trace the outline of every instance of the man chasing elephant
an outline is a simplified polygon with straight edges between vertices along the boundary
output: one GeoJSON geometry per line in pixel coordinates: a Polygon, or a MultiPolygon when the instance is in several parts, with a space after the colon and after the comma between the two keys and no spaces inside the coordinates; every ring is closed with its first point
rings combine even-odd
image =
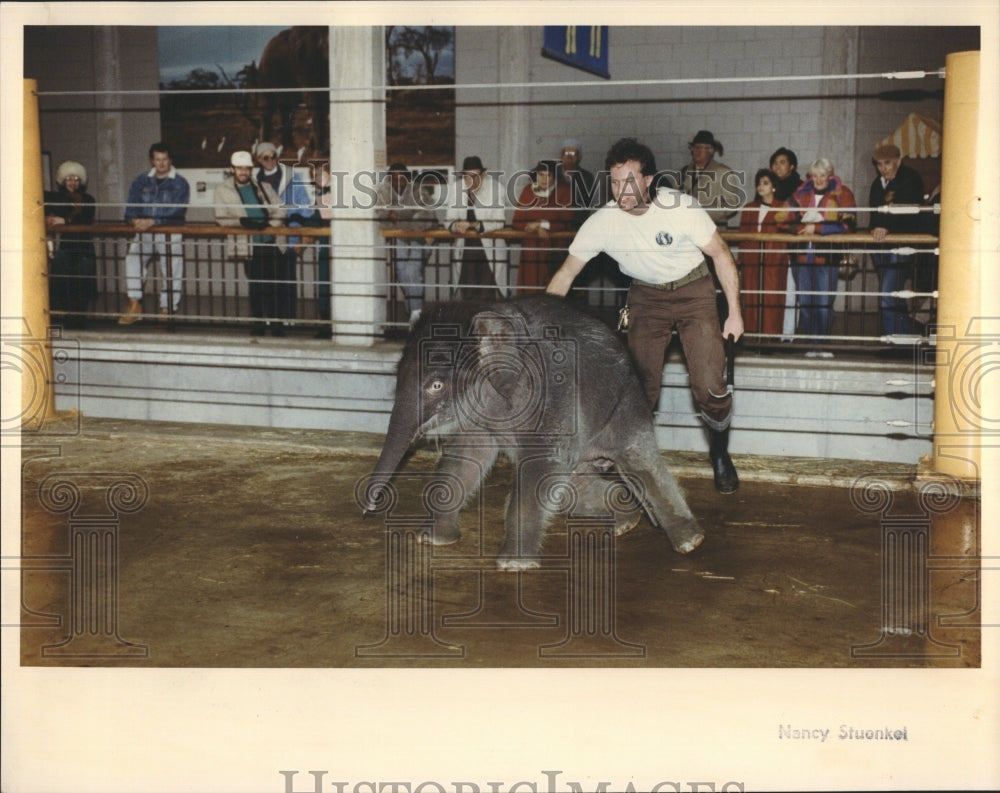
{"type": "Polygon", "coordinates": [[[628,345],[650,407],[655,410],[659,400],[665,354],[675,327],[680,335],[695,404],[708,429],[710,454],[716,489],[723,493],[733,493],[739,486],[738,475],[727,450],[732,413],[732,388],[726,381],[725,336],[738,340],[744,332],[740,306],[738,274],[734,260],[710,216],[691,197],[664,187],[650,197],[650,188],[657,170],[651,149],[632,138],[622,138],[611,147],[606,158],[614,201],[593,213],[579,229],[564,262],[546,288],[550,294],[565,296],[586,262],[603,252],[616,259],[622,272],[634,279],[628,294],[628,345]],[[729,310],[721,334],[714,284],[704,257],[711,257],[729,310]]]}

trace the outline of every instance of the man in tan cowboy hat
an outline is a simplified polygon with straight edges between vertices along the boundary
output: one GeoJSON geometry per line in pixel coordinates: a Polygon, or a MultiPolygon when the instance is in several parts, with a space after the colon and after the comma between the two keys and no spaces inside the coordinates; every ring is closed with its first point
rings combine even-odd
{"type": "Polygon", "coordinates": [[[718,227],[725,227],[728,221],[745,201],[742,181],[737,173],[721,162],[714,160],[716,153],[723,154],[723,145],[709,130],[700,130],[688,144],[692,161],[681,169],[680,190],[693,197],[709,214],[718,227]]]}

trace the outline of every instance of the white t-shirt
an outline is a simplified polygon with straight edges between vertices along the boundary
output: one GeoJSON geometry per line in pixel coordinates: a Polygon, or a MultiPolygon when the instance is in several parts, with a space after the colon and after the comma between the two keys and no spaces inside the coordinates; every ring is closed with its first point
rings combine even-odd
{"type": "Polygon", "coordinates": [[[707,212],[690,196],[675,190],[661,188],[646,212],[640,215],[630,214],[611,202],[592,214],[580,228],[569,248],[570,254],[586,262],[603,251],[616,259],[623,274],[650,283],[665,283],[682,278],[702,263],[705,258],[701,248],[707,245],[716,231],[716,226],[707,212]]]}

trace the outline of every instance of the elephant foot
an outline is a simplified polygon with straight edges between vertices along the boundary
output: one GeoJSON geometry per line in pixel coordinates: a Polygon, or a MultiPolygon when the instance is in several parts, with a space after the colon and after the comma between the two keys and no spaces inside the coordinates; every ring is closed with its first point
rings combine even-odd
{"type": "Polygon", "coordinates": [[[518,558],[506,557],[498,557],[496,564],[498,570],[505,571],[519,571],[533,569],[539,569],[541,566],[539,558],[523,557],[518,558]]]}
{"type": "Polygon", "coordinates": [[[629,532],[637,526],[641,519],[642,513],[638,510],[637,512],[625,515],[617,519],[614,525],[613,531],[615,536],[621,536],[629,532]]]}
{"type": "Polygon", "coordinates": [[[689,553],[698,547],[704,540],[704,535],[700,530],[696,520],[692,517],[674,523],[664,530],[675,551],[684,554],[689,553]]]}
{"type": "Polygon", "coordinates": [[[461,530],[456,524],[455,526],[435,526],[431,533],[421,533],[420,538],[421,542],[437,546],[443,546],[455,544],[461,539],[461,530]]]}
{"type": "Polygon", "coordinates": [[[444,546],[456,544],[460,539],[459,535],[453,538],[444,537],[424,533],[420,535],[420,542],[431,545],[438,546],[444,546]]]}

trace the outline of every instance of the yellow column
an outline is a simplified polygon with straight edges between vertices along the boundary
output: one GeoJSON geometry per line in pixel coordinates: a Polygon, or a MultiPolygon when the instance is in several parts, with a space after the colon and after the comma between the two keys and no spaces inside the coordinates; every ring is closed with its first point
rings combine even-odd
{"type": "Polygon", "coordinates": [[[980,455],[981,405],[975,392],[981,358],[975,336],[981,326],[982,315],[980,306],[983,251],[981,237],[981,178],[996,179],[995,173],[982,174],[979,164],[977,140],[980,96],[980,52],[949,53],[946,60],[942,156],[937,357],[935,383],[933,470],[968,482],[980,477],[980,455]]]}
{"type": "Polygon", "coordinates": [[[52,350],[49,334],[50,319],[46,245],[43,200],[42,160],[37,89],[37,81],[30,79],[24,79],[23,144],[24,167],[23,172],[22,303],[22,314],[26,331],[32,343],[28,348],[37,354],[25,355],[22,373],[22,401],[21,426],[36,428],[55,415],[52,350]]]}

